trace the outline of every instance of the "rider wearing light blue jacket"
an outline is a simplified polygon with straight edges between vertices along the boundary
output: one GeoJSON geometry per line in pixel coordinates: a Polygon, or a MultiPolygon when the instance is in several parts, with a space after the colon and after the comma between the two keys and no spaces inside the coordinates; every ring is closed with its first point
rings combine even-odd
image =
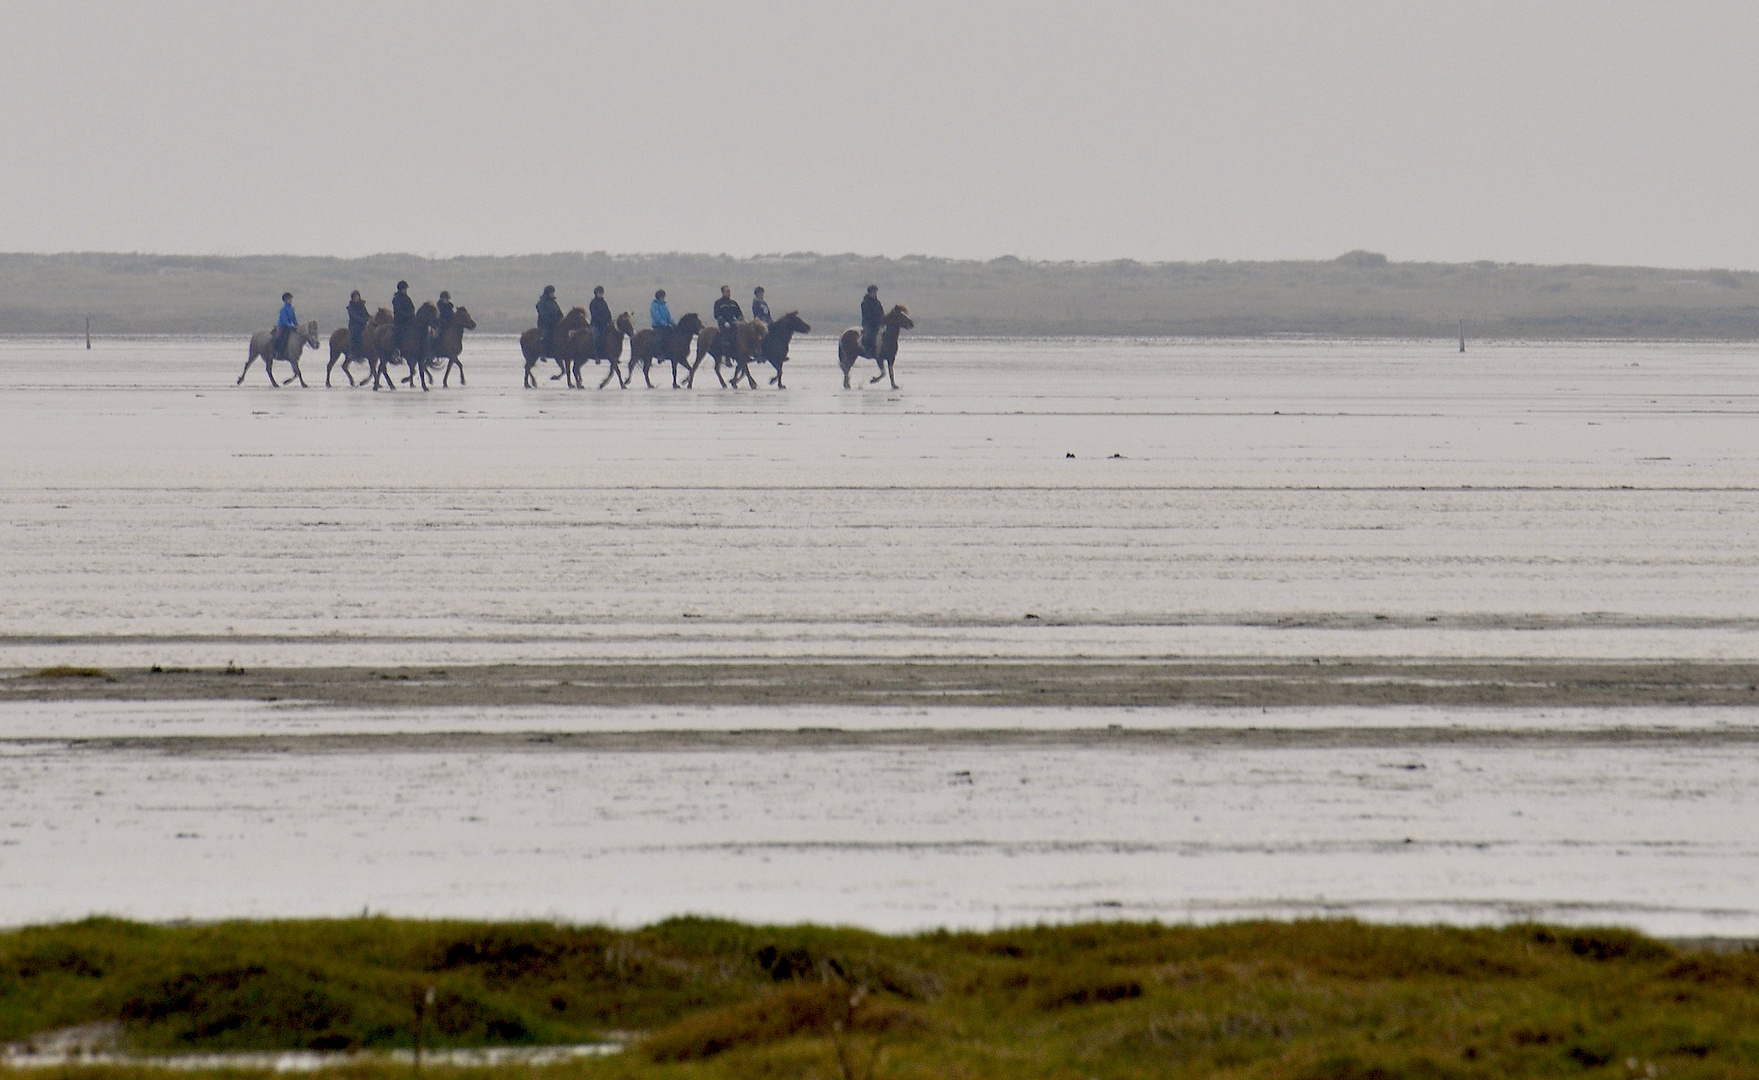
{"type": "Polygon", "coordinates": [[[666,292],[662,289],[655,292],[654,299],[650,306],[650,317],[652,328],[656,330],[670,329],[676,326],[665,298],[666,292]]]}
{"type": "Polygon", "coordinates": [[[293,306],[291,293],[283,293],[283,302],[274,331],[273,346],[274,353],[277,358],[285,358],[286,343],[293,329],[299,327],[298,319],[293,306]]]}

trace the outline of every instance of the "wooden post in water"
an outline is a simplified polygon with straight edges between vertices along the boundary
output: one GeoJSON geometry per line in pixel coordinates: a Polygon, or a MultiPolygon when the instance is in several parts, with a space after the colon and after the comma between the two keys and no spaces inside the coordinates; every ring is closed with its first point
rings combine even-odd
{"type": "Polygon", "coordinates": [[[85,329],[86,343],[86,349],[89,350],[92,348],[91,339],[91,319],[88,313],[86,317],[85,329]]]}
{"type": "Polygon", "coordinates": [[[1463,354],[1466,350],[1466,346],[1463,325],[1463,317],[1459,322],[1459,352],[1463,354]]]}
{"type": "Polygon", "coordinates": [[[435,1000],[435,987],[430,985],[425,988],[425,993],[418,989],[412,995],[415,1016],[414,1073],[419,1076],[422,1063],[424,1019],[427,1008],[432,1006],[435,1000]]]}

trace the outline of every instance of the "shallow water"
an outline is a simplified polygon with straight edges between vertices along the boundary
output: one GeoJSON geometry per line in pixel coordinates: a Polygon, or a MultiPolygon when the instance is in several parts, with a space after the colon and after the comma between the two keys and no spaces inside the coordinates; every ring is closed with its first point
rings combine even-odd
{"type": "Polygon", "coordinates": [[[511,339],[471,339],[472,385],[465,391],[270,390],[259,371],[237,388],[235,341],[0,342],[1,567],[0,664],[418,663],[646,656],[833,655],[1297,655],[1759,657],[1759,441],[1752,439],[1759,375],[1745,347],[1713,345],[1483,345],[1462,356],[1439,343],[907,341],[901,391],[840,391],[828,340],[801,339],[788,392],[522,390],[511,339]]]}
{"type": "MultiPolygon", "coordinates": [[[[1759,441],[1752,438],[1759,382],[1747,348],[1703,345],[1484,345],[1462,357],[1439,343],[906,341],[902,391],[841,391],[826,339],[802,339],[787,393],[522,390],[511,340],[472,338],[470,389],[429,393],[235,387],[238,343],[205,341],[0,342],[0,666],[363,664],[693,656],[1362,656],[1759,658],[1759,441]]],[[[644,921],[682,912],[907,928],[1101,917],[1219,918],[1330,913],[1457,923],[1529,918],[1625,923],[1668,934],[1759,934],[1759,852],[1752,838],[1759,754],[1717,733],[1754,727],[1753,710],[763,710],[331,710],[233,703],[0,705],[0,923],[115,912],[150,918],[383,912],[644,921]],[[434,733],[778,728],[1100,728],[1432,727],[1555,733],[1549,742],[1273,747],[911,746],[724,751],[448,750],[434,733]],[[309,748],[271,754],[174,740],[256,733],[315,737],[309,748]],[[320,746],[316,736],[404,731],[415,741],[371,752],[320,746]],[[1612,743],[1590,737],[1613,728],[1672,730],[1673,737],[1612,743]],[[83,740],[170,738],[161,746],[83,740]]]]}
{"type": "Polygon", "coordinates": [[[1249,716],[1230,710],[883,710],[524,710],[521,716],[268,709],[209,704],[192,710],[90,703],[0,710],[0,919],[17,923],[109,912],[152,919],[360,913],[544,918],[638,924],[681,913],[858,924],[891,930],[1118,917],[1182,920],[1328,915],[1469,923],[1529,919],[1635,925],[1663,935],[1759,935],[1759,756],[1756,711],[1300,710],[1295,726],[1370,728],[1350,746],[1292,747],[1225,735],[1190,745],[1032,742],[1006,730],[1120,726],[1244,730],[1249,716]],[[905,737],[885,746],[686,750],[674,738],[648,748],[602,752],[529,737],[473,749],[430,734],[454,730],[552,731],[783,727],[950,727],[976,720],[994,736],[960,747],[905,737]],[[175,736],[266,733],[411,732],[368,748],[294,739],[259,749],[180,742],[175,736]],[[1483,738],[1454,745],[1371,728],[1391,721],[1412,728],[1552,732],[1548,740],[1483,738]],[[1672,728],[1644,738],[1594,741],[1594,731],[1672,728]],[[170,739],[152,746],[78,741],[126,734],[170,739]]]}

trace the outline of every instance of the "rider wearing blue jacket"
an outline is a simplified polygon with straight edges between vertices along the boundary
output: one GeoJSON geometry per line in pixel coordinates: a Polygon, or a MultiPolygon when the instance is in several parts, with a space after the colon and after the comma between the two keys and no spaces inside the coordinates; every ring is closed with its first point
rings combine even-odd
{"type": "Polygon", "coordinates": [[[650,309],[650,319],[656,340],[656,352],[663,352],[668,347],[672,329],[676,325],[667,305],[664,289],[656,290],[650,309]]]}
{"type": "Polygon", "coordinates": [[[273,353],[277,359],[286,359],[286,343],[292,330],[300,324],[292,303],[292,295],[289,291],[282,296],[283,303],[279,313],[273,336],[273,353]]]}

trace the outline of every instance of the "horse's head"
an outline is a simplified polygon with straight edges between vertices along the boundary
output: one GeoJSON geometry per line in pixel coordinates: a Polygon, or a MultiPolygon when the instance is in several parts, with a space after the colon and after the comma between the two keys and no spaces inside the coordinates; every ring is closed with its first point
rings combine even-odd
{"type": "Polygon", "coordinates": [[[385,307],[381,307],[373,317],[369,321],[369,325],[384,325],[394,322],[394,315],[390,308],[385,307]]]}
{"type": "Polygon", "coordinates": [[[576,305],[568,312],[559,325],[559,329],[566,330],[582,329],[590,324],[589,316],[585,308],[576,305]]]}
{"type": "Polygon", "coordinates": [[[300,334],[305,340],[308,346],[315,349],[319,346],[319,332],[317,320],[312,320],[305,328],[297,328],[300,334]]]}
{"type": "Polygon", "coordinates": [[[631,313],[626,311],[617,316],[614,323],[615,328],[626,336],[633,337],[635,330],[631,313]]]}
{"type": "Polygon", "coordinates": [[[800,316],[797,311],[790,311],[777,321],[777,325],[788,331],[803,334],[810,333],[811,328],[800,316]]]}
{"type": "Polygon", "coordinates": [[[477,326],[466,307],[460,306],[455,310],[451,324],[467,330],[475,330],[477,326]]]}
{"type": "Polygon", "coordinates": [[[703,330],[704,323],[698,314],[692,312],[684,315],[677,323],[678,330],[693,335],[703,330]]]}
{"type": "Polygon", "coordinates": [[[886,317],[885,324],[900,329],[913,329],[915,324],[909,315],[907,308],[902,305],[896,305],[886,317]]]}
{"type": "Polygon", "coordinates": [[[416,322],[422,325],[431,325],[438,321],[438,309],[433,301],[424,301],[417,310],[415,316],[416,322]]]}

